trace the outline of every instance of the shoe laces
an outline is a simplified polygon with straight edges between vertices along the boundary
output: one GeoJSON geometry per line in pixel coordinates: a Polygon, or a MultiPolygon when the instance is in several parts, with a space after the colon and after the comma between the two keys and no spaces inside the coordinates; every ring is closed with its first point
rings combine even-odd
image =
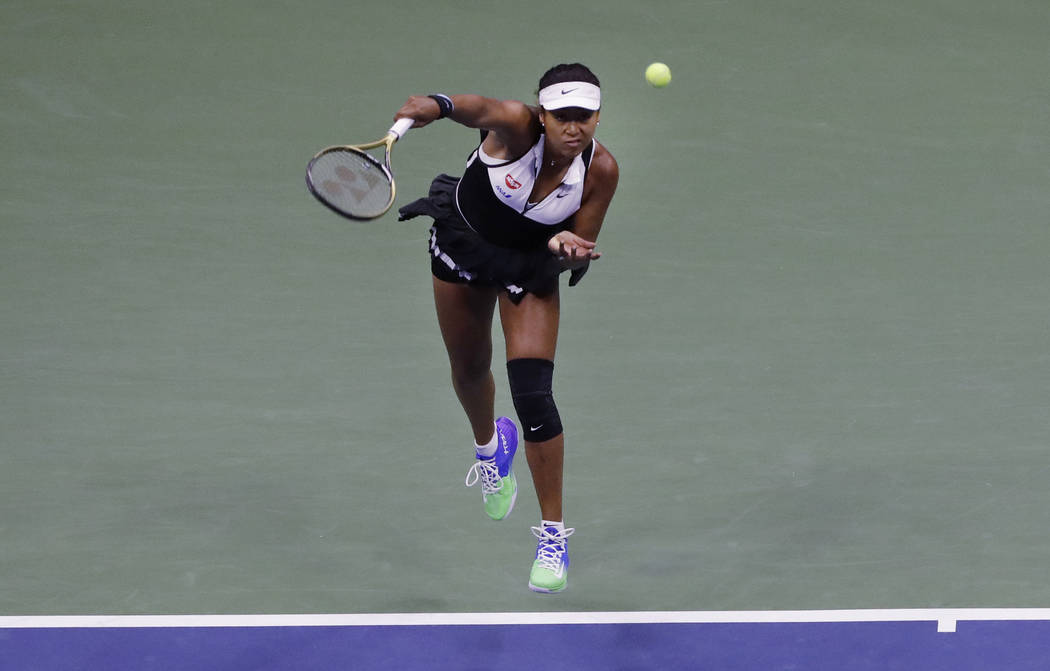
{"type": "Polygon", "coordinates": [[[539,540],[536,559],[541,567],[553,571],[558,571],[562,563],[562,559],[567,550],[567,538],[575,532],[575,528],[566,528],[560,534],[555,527],[537,527],[531,527],[532,532],[539,540]]]}
{"type": "Polygon", "coordinates": [[[465,480],[465,485],[470,488],[480,480],[482,484],[482,493],[486,495],[498,493],[502,488],[502,482],[494,458],[491,459],[477,459],[468,471],[465,480]]]}

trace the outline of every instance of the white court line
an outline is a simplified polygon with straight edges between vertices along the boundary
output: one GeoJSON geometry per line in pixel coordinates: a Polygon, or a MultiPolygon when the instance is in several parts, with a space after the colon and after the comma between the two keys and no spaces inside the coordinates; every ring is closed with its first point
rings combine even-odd
{"type": "Polygon", "coordinates": [[[854,623],[922,621],[937,622],[937,632],[954,633],[959,621],[1013,621],[1050,620],[1049,608],[972,608],[968,609],[869,609],[847,610],[745,611],[678,611],[465,613],[302,614],[220,615],[44,616],[0,616],[0,629],[50,628],[171,628],[260,627],[316,627],[478,625],[537,625],[668,623],[692,623],[699,624],[722,623],[746,624],[757,623],[854,623]]]}

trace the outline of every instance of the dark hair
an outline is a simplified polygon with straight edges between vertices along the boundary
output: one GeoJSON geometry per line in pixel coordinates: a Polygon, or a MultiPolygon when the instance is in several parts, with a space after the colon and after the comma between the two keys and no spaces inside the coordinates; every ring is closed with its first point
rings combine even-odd
{"type": "Polygon", "coordinates": [[[588,67],[579,63],[574,63],[570,64],[562,64],[556,65],[551,68],[540,78],[538,92],[544,88],[553,84],[575,81],[580,81],[590,83],[600,87],[600,83],[598,79],[588,67]]]}

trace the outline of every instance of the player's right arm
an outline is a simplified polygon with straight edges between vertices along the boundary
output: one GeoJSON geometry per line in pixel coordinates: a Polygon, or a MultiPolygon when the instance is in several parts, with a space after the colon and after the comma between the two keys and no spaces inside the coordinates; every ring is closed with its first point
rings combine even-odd
{"type": "MultiPolygon", "coordinates": [[[[499,148],[491,146],[491,140],[495,140],[511,154],[518,155],[527,151],[539,136],[540,128],[536,111],[520,101],[495,99],[473,94],[450,95],[454,108],[447,118],[468,127],[489,130],[497,137],[487,140],[486,151],[499,148]]],[[[439,118],[441,109],[439,104],[430,96],[412,96],[395,115],[395,119],[407,117],[416,121],[413,127],[422,127],[439,118]]],[[[498,150],[493,153],[498,156],[498,150]]]]}

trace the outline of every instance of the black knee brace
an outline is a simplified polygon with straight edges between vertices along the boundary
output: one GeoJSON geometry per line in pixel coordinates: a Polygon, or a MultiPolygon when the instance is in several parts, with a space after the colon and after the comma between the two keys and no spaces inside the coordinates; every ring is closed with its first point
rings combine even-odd
{"type": "Polygon", "coordinates": [[[507,362],[508,377],[513,403],[518,415],[525,439],[531,442],[542,442],[558,436],[563,430],[559,414],[552,395],[552,383],[554,363],[550,360],[533,358],[512,359],[507,362]]]}

